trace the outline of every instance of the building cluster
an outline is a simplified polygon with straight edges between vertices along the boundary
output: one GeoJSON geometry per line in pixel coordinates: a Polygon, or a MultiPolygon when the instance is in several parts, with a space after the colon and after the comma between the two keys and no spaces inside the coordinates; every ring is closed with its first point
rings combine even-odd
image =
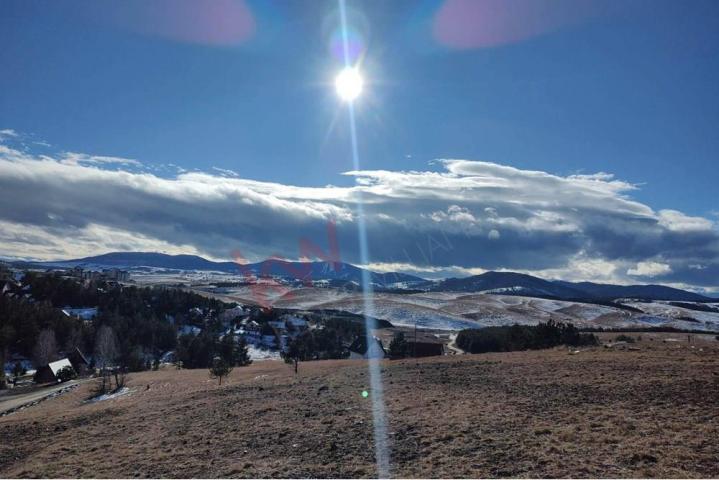
{"type": "Polygon", "coordinates": [[[103,281],[126,282],[130,280],[130,275],[128,271],[115,268],[105,269],[98,271],[87,269],[78,266],[71,269],[69,272],[71,276],[84,280],[97,281],[103,281]]]}
{"type": "Polygon", "coordinates": [[[244,339],[246,343],[259,347],[284,351],[292,340],[311,327],[305,318],[296,315],[286,314],[262,324],[261,324],[247,316],[236,323],[234,327],[228,328],[225,334],[233,333],[237,339],[244,339]]]}

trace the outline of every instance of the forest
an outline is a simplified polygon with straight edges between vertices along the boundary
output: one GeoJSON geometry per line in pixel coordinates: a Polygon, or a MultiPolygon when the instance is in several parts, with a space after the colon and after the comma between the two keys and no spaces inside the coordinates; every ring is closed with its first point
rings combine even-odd
{"type": "Polygon", "coordinates": [[[51,274],[27,271],[19,284],[0,296],[0,372],[4,372],[5,361],[13,355],[31,358],[36,366],[55,360],[77,348],[90,357],[96,357],[100,346],[104,356],[110,355],[113,362],[131,371],[147,368],[164,352],[174,350],[177,345],[176,328],[181,325],[190,324],[206,327],[207,334],[220,334],[219,314],[232,305],[175,288],[126,286],[105,282],[86,282],[57,273],[51,274]],[[98,307],[98,314],[88,322],[65,314],[61,310],[65,307],[98,307]],[[98,339],[102,339],[103,345],[98,345],[98,339]]]}

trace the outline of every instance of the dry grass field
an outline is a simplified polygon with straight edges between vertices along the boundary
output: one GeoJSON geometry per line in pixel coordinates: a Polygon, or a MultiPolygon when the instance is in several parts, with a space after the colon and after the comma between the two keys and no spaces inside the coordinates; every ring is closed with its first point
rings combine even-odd
{"type": "MultiPolygon", "coordinates": [[[[570,355],[566,349],[513,353],[438,357],[382,363],[388,416],[392,475],[406,477],[719,477],[719,342],[712,339],[663,343],[665,336],[644,334],[631,350],[597,348],[570,355]]],[[[264,362],[235,370],[221,387],[204,370],[182,371],[167,369],[130,375],[129,395],[96,403],[84,403],[90,392],[90,384],[0,419],[0,477],[367,477],[375,475],[370,402],[360,392],[369,387],[366,366],[362,361],[328,361],[301,364],[298,377],[282,362],[264,362]]]]}

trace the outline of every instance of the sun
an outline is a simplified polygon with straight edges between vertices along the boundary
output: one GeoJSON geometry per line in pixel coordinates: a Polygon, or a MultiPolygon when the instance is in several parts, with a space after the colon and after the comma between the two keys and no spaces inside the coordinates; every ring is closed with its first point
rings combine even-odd
{"type": "Polygon", "coordinates": [[[338,96],[343,100],[347,102],[352,102],[357,99],[362,92],[363,84],[363,80],[358,70],[353,67],[346,67],[335,77],[335,85],[338,96]]]}

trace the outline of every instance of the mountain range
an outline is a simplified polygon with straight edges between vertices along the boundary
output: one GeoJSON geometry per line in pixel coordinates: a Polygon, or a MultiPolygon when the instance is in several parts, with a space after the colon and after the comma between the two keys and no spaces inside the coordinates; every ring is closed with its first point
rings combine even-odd
{"type": "MultiPolygon", "coordinates": [[[[314,262],[295,262],[276,259],[269,259],[258,263],[242,264],[235,262],[217,262],[193,255],[172,255],[148,252],[114,252],[106,254],[76,259],[40,263],[45,266],[72,268],[76,266],[88,268],[109,268],[136,269],[145,267],[175,270],[215,271],[240,275],[272,276],[298,280],[331,280],[362,283],[363,269],[348,263],[320,261],[314,262]]],[[[372,283],[384,287],[396,284],[413,285],[426,284],[428,280],[415,276],[396,272],[382,273],[368,271],[372,283]]]]}
{"type": "MultiPolygon", "coordinates": [[[[382,273],[366,271],[375,287],[385,288],[472,292],[578,300],[614,300],[620,298],[700,302],[710,302],[715,300],[692,292],[660,285],[619,285],[584,282],[550,281],[522,273],[492,271],[473,276],[432,281],[404,273],[382,273]]],[[[121,268],[128,269],[155,268],[159,269],[209,271],[259,276],[274,276],[297,280],[325,280],[333,282],[353,282],[361,285],[364,269],[345,262],[296,262],[274,259],[248,264],[239,264],[235,262],[217,262],[193,255],[172,255],[149,252],[113,252],[101,255],[77,259],[35,263],[47,267],[121,268]]]]}

